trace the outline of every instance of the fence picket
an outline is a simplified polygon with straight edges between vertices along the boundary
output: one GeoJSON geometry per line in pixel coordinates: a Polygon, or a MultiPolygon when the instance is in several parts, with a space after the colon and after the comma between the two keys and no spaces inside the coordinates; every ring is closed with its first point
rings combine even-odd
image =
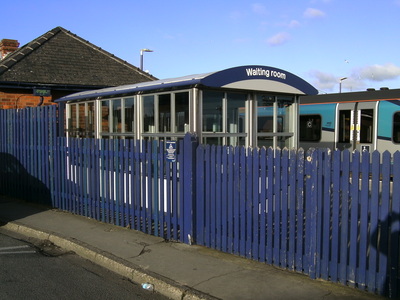
{"type": "Polygon", "coordinates": [[[340,236],[339,245],[339,264],[338,277],[339,281],[343,284],[347,284],[347,276],[348,254],[348,242],[349,220],[349,189],[350,167],[350,153],[347,149],[342,152],[342,162],[341,167],[342,171],[341,176],[341,207],[340,216],[341,214],[339,232],[340,236]]]}
{"type": "Polygon", "coordinates": [[[390,201],[390,176],[391,156],[389,152],[385,151],[382,156],[382,171],[381,175],[382,181],[381,180],[382,188],[381,199],[380,204],[378,226],[380,226],[380,235],[378,248],[379,250],[377,259],[379,263],[377,273],[376,271],[377,279],[376,281],[377,291],[380,294],[389,294],[388,283],[388,262],[389,256],[388,245],[390,245],[389,235],[390,227],[389,215],[390,201]]]}
{"type": "Polygon", "coordinates": [[[371,185],[372,189],[371,191],[369,221],[369,243],[368,248],[369,248],[367,281],[367,285],[370,289],[375,291],[376,287],[376,273],[377,257],[378,239],[378,235],[372,235],[373,231],[378,230],[378,214],[380,205],[379,204],[379,192],[380,170],[380,153],[375,150],[372,154],[372,164],[371,168],[372,178],[371,185]]]}
{"type": "Polygon", "coordinates": [[[400,256],[397,245],[399,245],[400,239],[400,166],[400,152],[396,151],[393,156],[393,177],[392,208],[390,216],[390,238],[389,244],[387,248],[387,253],[389,260],[388,266],[389,272],[389,277],[386,282],[386,284],[388,291],[385,295],[387,295],[393,298],[399,297],[400,293],[399,289],[400,285],[399,266],[398,264],[400,256]]]}
{"type": "Polygon", "coordinates": [[[364,289],[366,288],[366,283],[367,261],[368,239],[367,235],[368,233],[368,207],[370,206],[369,195],[369,186],[370,164],[370,154],[365,151],[362,153],[361,174],[362,181],[361,183],[360,206],[360,225],[359,250],[359,261],[358,278],[357,282],[359,288],[364,289]]]}

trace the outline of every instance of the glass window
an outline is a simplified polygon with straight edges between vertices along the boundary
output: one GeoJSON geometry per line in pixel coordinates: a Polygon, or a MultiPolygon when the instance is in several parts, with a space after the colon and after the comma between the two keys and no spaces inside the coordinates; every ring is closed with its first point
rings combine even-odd
{"type": "Polygon", "coordinates": [[[227,98],[227,132],[234,133],[243,133],[245,130],[244,125],[245,111],[245,107],[247,96],[246,94],[232,93],[228,93],[227,98]]]}
{"type": "Polygon", "coordinates": [[[175,96],[175,116],[176,132],[188,132],[189,130],[189,92],[184,92],[180,93],[176,93],[175,96]]]}
{"type": "Polygon", "coordinates": [[[112,100],[112,126],[113,130],[112,132],[116,133],[120,133],[122,129],[122,117],[121,113],[122,113],[121,103],[121,99],[115,99],[117,100],[112,100]]]}
{"type": "Polygon", "coordinates": [[[85,118],[86,137],[94,137],[94,123],[95,109],[94,102],[90,102],[88,103],[87,104],[87,115],[85,118]]]}
{"type": "Polygon", "coordinates": [[[68,121],[68,128],[69,136],[74,137],[77,135],[77,130],[78,126],[77,121],[78,123],[77,105],[78,104],[71,104],[69,105],[70,113],[70,117],[68,121]]]}
{"type": "Polygon", "coordinates": [[[350,143],[350,131],[351,115],[351,111],[349,110],[340,110],[339,113],[339,138],[338,142],[341,143],[350,143]]]}
{"type": "Polygon", "coordinates": [[[321,126],[322,122],[321,117],[320,115],[301,115],[300,118],[300,138],[299,136],[300,141],[318,142],[321,138],[321,126]]]}
{"type": "Polygon", "coordinates": [[[110,122],[109,123],[110,113],[110,101],[108,100],[105,100],[101,101],[101,124],[102,132],[110,132],[110,126],[109,128],[110,122]]]}
{"type": "Polygon", "coordinates": [[[363,143],[372,143],[373,139],[373,109],[364,109],[362,110],[361,111],[361,116],[360,137],[360,142],[363,143]]]}
{"type": "Polygon", "coordinates": [[[158,99],[159,111],[159,116],[158,121],[159,119],[159,125],[158,132],[171,132],[171,94],[161,94],[163,95],[159,95],[158,99]]]}
{"type": "Polygon", "coordinates": [[[221,92],[208,91],[204,91],[203,94],[203,132],[220,132],[223,130],[222,125],[223,100],[224,94],[221,92]]]}
{"type": "Polygon", "coordinates": [[[125,132],[129,132],[130,133],[135,132],[134,127],[135,129],[134,123],[135,117],[134,119],[135,107],[135,98],[131,97],[133,98],[126,98],[125,101],[124,105],[125,113],[125,132]]]}
{"type": "Polygon", "coordinates": [[[154,133],[155,132],[154,111],[154,95],[149,95],[151,96],[143,96],[143,124],[143,131],[146,132],[154,133]]]}
{"type": "Polygon", "coordinates": [[[257,126],[258,138],[257,142],[259,147],[263,146],[270,147],[268,146],[279,147],[290,147],[293,143],[293,138],[295,127],[293,119],[293,110],[294,96],[288,96],[261,94],[257,96],[258,107],[257,112],[257,126]]]}
{"type": "Polygon", "coordinates": [[[400,143],[400,112],[395,112],[393,116],[393,134],[392,132],[393,138],[393,142],[396,143],[400,143]]]}

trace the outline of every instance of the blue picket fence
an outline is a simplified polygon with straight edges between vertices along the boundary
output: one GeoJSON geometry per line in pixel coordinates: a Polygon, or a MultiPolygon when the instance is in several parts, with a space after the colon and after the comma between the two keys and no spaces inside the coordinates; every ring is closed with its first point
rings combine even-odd
{"type": "Polygon", "coordinates": [[[202,245],[306,274],[313,278],[319,278],[394,297],[398,297],[399,275],[400,183],[400,152],[396,152],[392,158],[389,152],[377,153],[321,150],[293,151],[274,149],[252,149],[212,146],[198,146],[196,172],[196,242],[202,245]]]}
{"type": "Polygon", "coordinates": [[[45,204],[104,222],[130,228],[168,239],[202,245],[297,272],[395,298],[399,296],[400,154],[359,152],[320,150],[298,150],[211,146],[198,144],[196,137],[189,134],[177,143],[176,160],[172,162],[167,159],[164,142],[108,139],[82,139],[58,137],[57,108],[53,106],[32,109],[0,111],[0,192],[45,204]]]}
{"type": "MultiPolygon", "coordinates": [[[[192,211],[189,203],[185,203],[184,198],[187,191],[185,187],[190,187],[192,178],[183,176],[190,164],[184,164],[185,152],[184,141],[179,142],[178,147],[180,151],[176,162],[170,163],[165,159],[164,142],[102,139],[103,140],[66,138],[58,137],[54,150],[56,165],[60,166],[58,172],[60,179],[52,192],[55,207],[98,220],[119,226],[128,227],[153,235],[184,242],[188,242],[188,237],[192,215],[184,210],[192,211]]],[[[193,143],[189,135],[186,143],[193,143]]]]}

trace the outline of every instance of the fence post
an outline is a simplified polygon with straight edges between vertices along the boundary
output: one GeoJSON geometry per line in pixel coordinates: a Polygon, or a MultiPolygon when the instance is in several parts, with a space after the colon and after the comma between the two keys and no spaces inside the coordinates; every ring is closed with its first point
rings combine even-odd
{"type": "Polygon", "coordinates": [[[317,162],[318,152],[314,149],[310,149],[307,153],[305,164],[305,189],[306,217],[306,229],[305,233],[307,265],[308,273],[311,278],[315,280],[316,276],[317,234],[317,215],[318,209],[317,205],[318,195],[318,188],[317,183],[318,177],[317,170],[318,160],[317,162]]]}
{"type": "Polygon", "coordinates": [[[183,221],[183,241],[188,244],[191,244],[194,236],[195,236],[194,227],[196,223],[196,215],[195,211],[196,205],[195,201],[196,181],[195,174],[196,176],[196,151],[198,143],[197,136],[187,133],[184,138],[183,168],[183,172],[181,180],[184,187],[183,203],[183,214],[184,212],[183,221]]]}

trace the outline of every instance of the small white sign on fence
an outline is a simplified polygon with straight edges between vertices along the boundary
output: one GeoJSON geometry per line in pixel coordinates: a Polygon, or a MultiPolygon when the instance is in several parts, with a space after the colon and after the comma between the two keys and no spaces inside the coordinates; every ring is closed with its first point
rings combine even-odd
{"type": "Polygon", "coordinates": [[[167,141],[166,144],[166,157],[167,161],[174,162],[176,161],[176,141],[167,141]]]}

